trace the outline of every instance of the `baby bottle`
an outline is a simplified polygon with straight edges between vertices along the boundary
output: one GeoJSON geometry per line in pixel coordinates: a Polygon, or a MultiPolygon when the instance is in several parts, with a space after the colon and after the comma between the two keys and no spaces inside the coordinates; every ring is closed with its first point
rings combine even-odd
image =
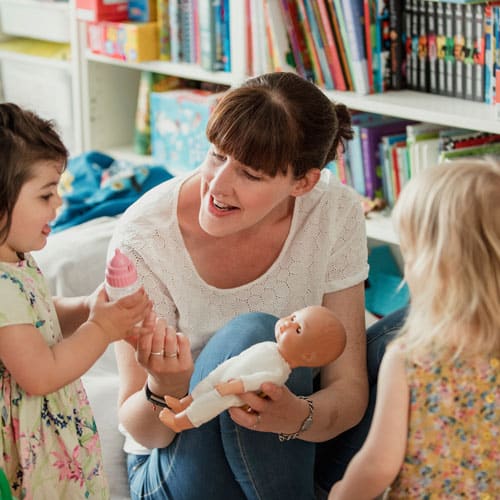
{"type": "Polygon", "coordinates": [[[119,249],[115,249],[114,255],[107,265],[105,273],[105,288],[110,301],[114,301],[120,298],[131,294],[140,288],[140,284],[137,278],[137,273],[134,265],[126,255],[122,253],[119,249]]]}

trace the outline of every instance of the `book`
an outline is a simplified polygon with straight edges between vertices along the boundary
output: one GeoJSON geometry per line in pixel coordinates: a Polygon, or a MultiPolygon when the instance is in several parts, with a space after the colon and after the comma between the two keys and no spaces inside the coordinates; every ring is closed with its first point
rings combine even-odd
{"type": "Polygon", "coordinates": [[[494,143],[489,143],[477,146],[474,146],[447,151],[443,151],[440,153],[439,160],[441,162],[451,161],[451,160],[470,157],[483,156],[487,155],[489,156],[500,157],[500,142],[496,142],[494,143]]]}
{"type": "Polygon", "coordinates": [[[425,92],[429,92],[429,62],[428,58],[427,19],[426,2],[423,0],[418,0],[418,19],[419,17],[418,26],[418,77],[417,75],[418,81],[417,86],[418,90],[425,92]]]}
{"type": "Polygon", "coordinates": [[[369,89],[369,93],[375,93],[374,82],[376,67],[377,62],[378,64],[378,59],[374,55],[374,50],[376,46],[376,26],[375,22],[376,10],[376,0],[363,0],[363,10],[365,33],[365,45],[367,64],[367,70],[369,89]]]}
{"type": "Polygon", "coordinates": [[[347,90],[347,87],[343,72],[341,63],[328,13],[328,11],[325,0],[317,0],[317,4],[313,2],[313,6],[317,5],[317,10],[315,10],[318,25],[324,41],[324,45],[328,63],[333,80],[333,85],[336,90],[347,90]]]}
{"type": "Polygon", "coordinates": [[[446,82],[446,67],[445,63],[446,49],[446,36],[445,31],[444,8],[444,4],[441,2],[437,2],[435,7],[436,19],[436,35],[437,57],[437,76],[438,94],[445,94],[446,82]]]}
{"type": "Polygon", "coordinates": [[[428,88],[430,93],[437,94],[439,89],[438,84],[437,52],[437,32],[436,34],[437,24],[435,6],[435,2],[426,2],[427,12],[426,10],[427,22],[427,55],[428,59],[427,63],[428,67],[428,88]]]}
{"type": "Polygon", "coordinates": [[[345,33],[344,45],[349,44],[351,57],[350,66],[352,74],[355,92],[362,94],[369,94],[369,87],[367,73],[367,67],[364,36],[364,30],[362,25],[363,17],[363,9],[362,0],[340,0],[343,10],[344,20],[346,28],[345,33]]]}
{"type": "Polygon", "coordinates": [[[393,207],[396,200],[396,189],[394,176],[393,159],[392,150],[395,144],[401,143],[403,140],[406,145],[406,132],[394,134],[381,137],[379,148],[380,162],[381,163],[382,189],[383,197],[388,205],[388,206],[393,207]]]}
{"type": "Polygon", "coordinates": [[[464,6],[460,4],[454,4],[454,55],[455,59],[454,66],[454,96],[458,98],[464,98],[465,94],[465,62],[464,64],[465,55],[464,16],[464,6]]]}
{"type": "Polygon", "coordinates": [[[408,66],[407,71],[407,86],[412,89],[419,90],[419,59],[418,55],[419,45],[419,13],[418,0],[407,0],[407,7],[411,21],[409,35],[409,44],[407,58],[408,56],[407,63],[408,66]]]}
{"type": "Polygon", "coordinates": [[[438,162],[439,144],[440,141],[439,136],[440,132],[447,127],[432,123],[417,123],[406,126],[407,140],[408,168],[410,177],[414,175],[424,168],[438,162]]]}
{"type": "Polygon", "coordinates": [[[404,16],[403,3],[399,0],[389,0],[389,25],[390,53],[389,57],[390,63],[390,89],[399,90],[406,87],[406,69],[403,63],[403,46],[404,42],[403,21],[404,16]]]}
{"type": "Polygon", "coordinates": [[[463,84],[463,97],[467,100],[474,100],[473,77],[473,67],[474,61],[473,57],[474,49],[474,29],[473,6],[469,4],[466,4],[464,10],[464,55],[463,62],[464,66],[463,71],[464,71],[463,84]]]}
{"type": "Polygon", "coordinates": [[[313,0],[303,0],[311,32],[313,43],[315,47],[324,82],[323,83],[324,88],[331,91],[334,87],[332,73],[327,58],[324,42],[324,38],[322,37],[317,17],[315,14],[313,4],[313,0]]]}
{"type": "Polygon", "coordinates": [[[365,188],[366,196],[370,198],[382,197],[382,191],[381,168],[379,152],[379,145],[381,137],[392,134],[405,131],[408,124],[414,123],[413,121],[389,117],[385,117],[384,121],[377,123],[371,123],[363,125],[360,129],[360,134],[362,146],[364,170],[365,188]]]}
{"type": "Polygon", "coordinates": [[[294,25],[290,4],[293,3],[289,0],[280,0],[280,6],[285,26],[292,51],[296,70],[299,75],[308,80],[310,76],[310,68],[306,69],[306,64],[303,56],[305,48],[301,43],[299,36],[300,34],[298,30],[294,25]]]}
{"type": "Polygon", "coordinates": [[[453,6],[451,3],[445,3],[444,8],[445,43],[445,80],[444,95],[450,96],[454,96],[455,92],[455,86],[454,82],[455,74],[454,36],[454,29],[453,6]]]}
{"type": "Polygon", "coordinates": [[[354,88],[351,71],[349,65],[348,59],[349,51],[349,47],[344,46],[344,43],[336,10],[337,8],[332,0],[327,2],[329,17],[332,27],[335,43],[337,47],[342,68],[347,87],[347,90],[354,90],[354,88]]]}
{"type": "Polygon", "coordinates": [[[484,80],[485,71],[484,70],[485,44],[484,31],[483,27],[484,19],[484,7],[481,5],[474,5],[473,7],[473,95],[474,100],[480,102],[484,102],[485,99],[484,94],[485,85],[484,80]]]}
{"type": "Polygon", "coordinates": [[[309,56],[311,60],[314,76],[314,82],[320,86],[324,87],[325,81],[316,46],[312,34],[312,29],[308,17],[305,4],[305,0],[296,0],[298,17],[301,28],[301,32],[304,38],[309,56]]]}
{"type": "Polygon", "coordinates": [[[267,28],[268,26],[269,45],[271,49],[271,59],[273,63],[273,70],[280,72],[288,72],[296,70],[289,63],[291,52],[289,41],[285,25],[285,20],[282,14],[282,11],[277,1],[273,0],[263,0],[264,4],[264,12],[267,28]]]}

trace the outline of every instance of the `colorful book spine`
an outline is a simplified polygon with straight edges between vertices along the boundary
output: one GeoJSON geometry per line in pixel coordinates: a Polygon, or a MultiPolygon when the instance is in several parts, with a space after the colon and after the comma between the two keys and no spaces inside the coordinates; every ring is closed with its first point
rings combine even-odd
{"type": "Polygon", "coordinates": [[[306,0],[297,0],[297,10],[301,27],[301,32],[305,40],[307,49],[312,62],[313,70],[315,78],[315,82],[320,86],[324,87],[325,81],[314,40],[312,36],[312,32],[307,13],[305,3],[306,0]]]}
{"type": "Polygon", "coordinates": [[[410,34],[411,44],[410,67],[410,72],[407,70],[408,87],[419,91],[419,59],[418,55],[419,45],[419,13],[418,0],[408,0],[408,8],[411,13],[411,30],[410,34]]]}
{"type": "Polygon", "coordinates": [[[336,90],[347,91],[347,87],[342,68],[335,40],[326,5],[325,0],[317,0],[317,3],[312,4],[318,8],[315,12],[317,18],[317,22],[324,41],[324,45],[328,63],[333,80],[333,85],[336,90]]]}
{"type": "Polygon", "coordinates": [[[452,3],[444,3],[444,10],[445,32],[446,39],[445,44],[446,53],[445,51],[445,81],[444,94],[448,96],[454,96],[455,92],[455,86],[454,82],[455,72],[454,38],[454,30],[453,7],[452,3]]]}
{"type": "Polygon", "coordinates": [[[419,17],[418,26],[418,82],[417,87],[420,91],[427,92],[429,91],[429,82],[428,49],[427,45],[428,41],[427,34],[428,34],[426,4],[425,0],[418,0],[418,19],[419,17]]]}
{"type": "Polygon", "coordinates": [[[408,124],[414,122],[396,119],[391,122],[370,126],[365,125],[361,127],[360,132],[363,156],[365,186],[366,196],[371,198],[382,197],[381,165],[379,154],[379,145],[381,137],[387,135],[404,132],[408,124]]]}
{"type": "Polygon", "coordinates": [[[369,87],[367,73],[367,67],[363,29],[362,23],[363,17],[363,11],[362,0],[341,0],[343,10],[347,37],[345,42],[350,44],[350,50],[352,59],[351,64],[354,86],[356,92],[362,94],[369,94],[369,87]]]}
{"type": "Polygon", "coordinates": [[[348,59],[349,53],[349,46],[345,47],[340,27],[340,23],[337,14],[337,8],[333,1],[328,1],[327,6],[329,10],[329,17],[332,27],[335,42],[338,51],[344,77],[346,82],[347,90],[352,91],[354,88],[351,72],[348,59]]]}
{"type": "Polygon", "coordinates": [[[460,4],[456,4],[453,6],[454,10],[454,55],[455,59],[454,66],[454,96],[458,98],[464,98],[465,94],[465,56],[464,15],[464,6],[460,4]]]}
{"type": "Polygon", "coordinates": [[[485,47],[484,24],[484,17],[485,7],[482,5],[473,5],[473,36],[474,40],[473,45],[473,90],[474,100],[480,102],[484,102],[485,98],[484,92],[485,88],[484,80],[485,76],[484,63],[485,65],[485,47]]]}
{"type": "Polygon", "coordinates": [[[198,0],[199,25],[200,49],[200,64],[202,68],[208,71],[213,71],[215,67],[216,56],[215,51],[215,27],[214,12],[212,8],[212,0],[198,0]]]}
{"type": "Polygon", "coordinates": [[[302,51],[299,41],[298,33],[294,27],[292,19],[292,15],[290,9],[289,0],[280,0],[280,6],[285,26],[292,51],[296,70],[298,74],[304,78],[307,78],[307,75],[304,63],[302,51]]]}
{"type": "Polygon", "coordinates": [[[168,0],[158,0],[157,7],[158,26],[159,38],[159,56],[160,60],[166,61],[170,61],[171,55],[170,50],[170,38],[171,38],[169,17],[168,0]]]}
{"type": "Polygon", "coordinates": [[[445,63],[446,47],[445,22],[444,17],[444,4],[440,2],[437,2],[436,7],[436,34],[437,56],[437,71],[438,93],[443,94],[445,93],[446,81],[446,67],[445,63]]]}
{"type": "Polygon", "coordinates": [[[390,52],[390,76],[391,80],[390,85],[390,89],[399,90],[406,87],[406,70],[403,63],[404,59],[403,55],[404,39],[403,24],[404,16],[403,3],[399,0],[390,0],[389,3],[390,16],[389,20],[390,52]]]}
{"type": "Polygon", "coordinates": [[[427,47],[428,59],[427,63],[428,67],[428,75],[429,93],[437,94],[439,89],[438,85],[437,52],[437,34],[436,32],[437,28],[435,6],[435,2],[426,2],[427,30],[428,28],[427,39],[427,47]]]}
{"type": "Polygon", "coordinates": [[[315,14],[312,0],[303,0],[304,2],[306,13],[311,31],[312,39],[315,46],[317,55],[324,81],[323,85],[325,89],[330,90],[334,89],[332,73],[329,66],[325,49],[324,40],[321,35],[320,27],[317,21],[317,17],[315,14]]]}
{"type": "Polygon", "coordinates": [[[373,57],[376,44],[376,27],[375,23],[376,7],[376,0],[363,0],[363,10],[365,33],[365,45],[367,65],[367,70],[369,89],[370,93],[375,93],[374,84],[374,77],[376,70],[373,64],[377,64],[377,58],[373,57]]]}
{"type": "Polygon", "coordinates": [[[463,97],[467,100],[474,100],[474,96],[473,81],[474,81],[473,72],[474,58],[473,60],[474,44],[474,28],[473,5],[466,4],[464,10],[464,60],[463,58],[464,66],[464,74],[463,97]]]}

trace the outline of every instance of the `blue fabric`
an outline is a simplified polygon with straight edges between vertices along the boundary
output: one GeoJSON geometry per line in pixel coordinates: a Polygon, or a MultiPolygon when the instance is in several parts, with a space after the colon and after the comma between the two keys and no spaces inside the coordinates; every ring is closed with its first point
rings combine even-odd
{"type": "MultiPolygon", "coordinates": [[[[325,443],[316,444],[298,440],[280,443],[276,434],[256,432],[242,428],[234,423],[226,412],[197,429],[188,430],[179,434],[168,448],[154,450],[151,456],[128,455],[128,467],[132,499],[219,500],[223,498],[238,499],[287,500],[294,498],[307,500],[329,490],[334,481],[342,476],[349,461],[362,444],[368,432],[376,396],[376,382],[378,370],[386,345],[400,326],[404,315],[404,310],[377,323],[367,331],[368,353],[368,368],[370,383],[370,404],[364,418],[356,427],[325,443]]],[[[216,366],[257,342],[274,339],[275,316],[259,313],[248,313],[235,318],[213,336],[196,360],[190,390],[216,366]]],[[[310,395],[319,380],[313,380],[311,369],[299,368],[292,372],[287,385],[296,395],[310,395]]]]}
{"type": "Polygon", "coordinates": [[[69,160],[68,166],[61,179],[60,188],[63,204],[57,218],[52,225],[53,233],[101,216],[114,216],[123,212],[143,194],[156,185],[171,178],[172,174],[160,165],[134,165],[128,162],[118,161],[111,157],[97,151],[90,151],[69,160]]]}

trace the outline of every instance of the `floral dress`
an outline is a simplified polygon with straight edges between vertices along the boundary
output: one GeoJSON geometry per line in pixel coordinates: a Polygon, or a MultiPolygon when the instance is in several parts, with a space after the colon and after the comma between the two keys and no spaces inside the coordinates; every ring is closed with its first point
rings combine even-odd
{"type": "Polygon", "coordinates": [[[407,448],[402,469],[385,498],[393,499],[449,499],[464,498],[468,500],[500,500],[500,361],[495,358],[467,362],[460,359],[444,363],[430,356],[425,362],[417,364],[407,360],[406,365],[407,378],[410,390],[409,429],[407,448]]]}
{"type": "MultiPolygon", "coordinates": [[[[9,480],[14,497],[20,499],[53,500],[109,499],[109,491],[103,468],[100,442],[91,408],[81,381],[77,380],[52,393],[42,396],[28,394],[18,385],[0,360],[0,410],[1,416],[0,449],[0,465],[9,480]]],[[[63,340],[54,305],[46,282],[33,258],[28,255],[26,259],[14,264],[0,263],[0,335],[10,334],[1,328],[8,325],[32,324],[44,338],[48,345],[53,345],[63,340]]]]}

